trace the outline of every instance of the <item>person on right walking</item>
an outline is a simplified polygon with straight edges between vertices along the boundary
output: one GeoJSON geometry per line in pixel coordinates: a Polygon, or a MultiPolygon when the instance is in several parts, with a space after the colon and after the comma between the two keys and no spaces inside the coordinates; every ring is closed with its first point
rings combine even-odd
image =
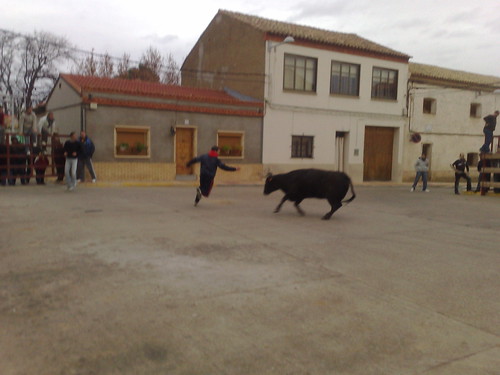
{"type": "Polygon", "coordinates": [[[96,183],[96,176],[93,165],[92,161],[92,157],[95,151],[95,146],[91,139],[87,135],[85,131],[81,131],[79,141],[81,145],[81,152],[78,158],[77,179],[84,183],[85,179],[85,167],[87,167],[92,179],[92,183],[96,183]]]}
{"type": "Polygon", "coordinates": [[[484,117],[485,125],[483,129],[483,132],[485,136],[485,140],[483,145],[480,149],[480,152],[487,153],[491,152],[490,151],[490,146],[493,140],[493,133],[496,127],[497,118],[500,113],[500,111],[497,110],[492,114],[484,117]]]}
{"type": "Polygon", "coordinates": [[[460,153],[459,158],[453,163],[451,165],[455,172],[455,184],[454,186],[455,194],[460,194],[458,189],[459,185],[459,181],[461,178],[465,178],[467,182],[467,191],[471,191],[471,179],[468,175],[469,171],[469,167],[463,153],[460,153]]]}
{"type": "Polygon", "coordinates": [[[422,155],[416,161],[414,166],[416,171],[416,175],[411,189],[410,190],[411,192],[415,191],[416,186],[420,178],[421,177],[422,177],[423,185],[422,191],[426,192],[430,192],[431,191],[427,189],[427,179],[429,167],[429,163],[424,153],[422,153],[422,155]]]}

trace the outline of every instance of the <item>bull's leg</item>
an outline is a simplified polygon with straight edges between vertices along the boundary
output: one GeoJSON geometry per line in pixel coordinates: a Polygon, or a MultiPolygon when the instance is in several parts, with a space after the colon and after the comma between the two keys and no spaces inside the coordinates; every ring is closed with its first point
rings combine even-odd
{"type": "Polygon", "coordinates": [[[277,207],[275,208],[274,213],[278,213],[280,211],[281,207],[286,200],[288,200],[288,196],[289,195],[285,194],[277,207]]]}
{"type": "Polygon", "coordinates": [[[300,215],[303,216],[305,215],[305,212],[301,209],[299,205],[302,201],[302,199],[295,201],[294,205],[300,215]]]}
{"type": "Polygon", "coordinates": [[[329,202],[331,206],[331,211],[326,214],[322,217],[322,220],[329,220],[335,211],[337,211],[342,205],[343,204],[339,201],[330,201],[329,199],[329,202]]]}

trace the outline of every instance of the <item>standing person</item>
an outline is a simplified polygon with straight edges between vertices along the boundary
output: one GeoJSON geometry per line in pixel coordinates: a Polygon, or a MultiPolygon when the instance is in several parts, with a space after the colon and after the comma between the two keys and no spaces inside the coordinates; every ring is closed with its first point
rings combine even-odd
{"type": "Polygon", "coordinates": [[[49,135],[53,135],[53,133],[57,132],[57,129],[55,124],[55,120],[53,112],[49,112],[47,115],[41,118],[38,124],[38,132],[41,136],[41,141],[43,142],[47,142],[48,138],[49,135]]]}
{"type": "Polygon", "coordinates": [[[26,178],[26,165],[27,157],[25,147],[21,144],[16,136],[11,137],[10,154],[10,166],[11,164],[10,172],[10,176],[8,176],[8,181],[9,185],[15,185],[17,177],[19,177],[22,185],[24,185],[27,183],[26,178]]]}
{"type": "Polygon", "coordinates": [[[5,144],[5,132],[6,128],[5,121],[5,116],[2,103],[0,103],[0,144],[5,144]]]}
{"type": "Polygon", "coordinates": [[[57,133],[54,133],[52,140],[52,148],[53,156],[52,154],[53,161],[55,165],[57,177],[56,183],[61,183],[63,182],[65,171],[64,173],[65,163],[64,148],[57,133]]]}
{"type": "MultiPolygon", "coordinates": [[[[485,153],[480,153],[480,159],[477,166],[477,171],[478,169],[479,174],[477,186],[475,191],[476,193],[481,191],[481,183],[483,180],[489,182],[491,179],[491,174],[489,173],[483,173],[482,171],[483,167],[488,168],[486,167],[490,167],[490,165],[489,160],[485,158],[485,153]]],[[[489,191],[489,187],[485,187],[487,188],[483,188],[485,192],[489,191]]]]}
{"type": "Polygon", "coordinates": [[[96,183],[96,175],[93,167],[92,158],[95,150],[95,146],[91,139],[87,136],[85,131],[81,131],[79,141],[81,145],[81,153],[78,158],[77,178],[83,183],[85,179],[85,166],[87,167],[92,178],[92,183],[96,183]]]}
{"type": "Polygon", "coordinates": [[[19,122],[19,126],[21,134],[23,134],[25,138],[25,143],[28,145],[32,145],[35,140],[35,136],[37,133],[37,118],[35,114],[32,110],[32,107],[28,107],[26,111],[22,113],[19,122]]]}
{"type": "Polygon", "coordinates": [[[67,186],[67,190],[72,191],[76,188],[76,173],[77,169],[78,157],[81,151],[81,145],[78,141],[77,136],[75,132],[70,132],[70,139],[65,142],[64,147],[64,156],[66,157],[65,168],[65,174],[67,186]]]}
{"type": "Polygon", "coordinates": [[[467,191],[471,191],[471,179],[468,175],[469,171],[469,167],[463,153],[460,153],[459,158],[453,163],[451,165],[455,172],[455,183],[454,187],[455,191],[455,194],[460,194],[458,188],[459,184],[459,180],[464,177],[467,181],[467,191]]]}
{"type": "Polygon", "coordinates": [[[427,179],[428,175],[429,163],[424,152],[417,160],[414,165],[416,171],[416,175],[411,189],[410,190],[411,192],[415,191],[416,186],[420,178],[421,177],[422,177],[423,185],[423,189],[421,189],[425,192],[429,192],[431,191],[427,189],[427,179]]]}
{"type": "Polygon", "coordinates": [[[493,139],[493,133],[496,127],[496,124],[497,118],[500,113],[497,109],[494,113],[483,118],[485,122],[485,125],[483,129],[483,132],[485,136],[485,140],[483,145],[480,149],[480,152],[489,153],[490,151],[490,144],[492,143],[493,139]]]}
{"type": "Polygon", "coordinates": [[[200,172],[200,185],[197,189],[197,192],[194,205],[196,206],[200,200],[202,196],[208,197],[212,189],[214,180],[218,167],[224,170],[229,171],[238,171],[241,169],[238,167],[231,167],[224,164],[218,157],[218,146],[213,146],[209,152],[200,156],[194,158],[187,163],[187,167],[188,167],[195,163],[199,162],[201,163],[200,172]]]}

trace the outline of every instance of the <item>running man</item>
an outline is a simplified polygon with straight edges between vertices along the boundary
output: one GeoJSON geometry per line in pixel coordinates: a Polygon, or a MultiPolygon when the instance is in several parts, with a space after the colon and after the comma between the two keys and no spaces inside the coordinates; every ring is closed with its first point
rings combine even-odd
{"type": "Polygon", "coordinates": [[[227,171],[239,171],[240,167],[231,167],[224,164],[218,157],[218,146],[213,146],[208,154],[204,154],[194,158],[187,163],[187,167],[188,167],[195,163],[199,162],[201,163],[200,172],[200,186],[198,187],[194,205],[197,206],[202,196],[208,197],[212,189],[214,180],[218,167],[227,171]]]}

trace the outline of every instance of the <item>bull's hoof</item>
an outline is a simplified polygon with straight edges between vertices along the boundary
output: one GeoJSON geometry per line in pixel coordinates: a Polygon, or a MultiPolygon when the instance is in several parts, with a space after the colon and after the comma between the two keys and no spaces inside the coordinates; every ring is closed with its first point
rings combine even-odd
{"type": "Polygon", "coordinates": [[[273,211],[273,213],[277,213],[281,210],[277,209],[276,209],[273,211]]]}
{"type": "Polygon", "coordinates": [[[327,214],[323,216],[322,219],[323,220],[330,220],[331,217],[332,216],[327,214]]]}

